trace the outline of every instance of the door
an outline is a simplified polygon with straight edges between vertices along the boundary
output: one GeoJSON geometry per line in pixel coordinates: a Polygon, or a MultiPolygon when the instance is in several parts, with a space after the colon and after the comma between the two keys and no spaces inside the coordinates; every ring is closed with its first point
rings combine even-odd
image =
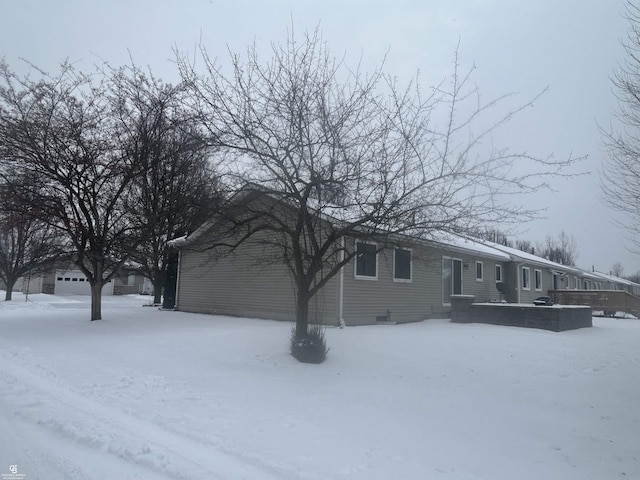
{"type": "Polygon", "coordinates": [[[443,257],[443,265],[442,269],[443,281],[443,304],[450,304],[450,295],[458,295],[462,294],[462,267],[463,269],[462,260],[448,257],[443,257]]]}

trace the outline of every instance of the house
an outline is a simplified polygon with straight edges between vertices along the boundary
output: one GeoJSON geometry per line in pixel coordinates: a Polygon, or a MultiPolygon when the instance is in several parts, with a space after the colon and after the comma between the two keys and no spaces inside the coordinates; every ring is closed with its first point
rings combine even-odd
{"type": "MultiPolygon", "coordinates": [[[[14,291],[33,294],[38,293],[43,293],[61,295],[90,295],[90,285],[85,275],[79,270],[72,268],[60,268],[46,272],[35,274],[18,280],[14,287],[14,291]]],[[[121,273],[108,282],[102,289],[102,294],[107,296],[137,293],[144,294],[151,294],[153,289],[149,281],[140,274],[132,270],[123,269],[121,273]]]]}
{"type": "MultiPolygon", "coordinates": [[[[450,296],[456,294],[472,294],[483,300],[499,301],[500,295],[495,283],[504,280],[510,256],[498,250],[469,240],[459,239],[457,244],[415,239],[405,242],[402,248],[387,248],[379,251],[376,244],[348,237],[348,246],[358,252],[354,259],[327,283],[313,301],[312,320],[328,324],[362,325],[380,323],[399,323],[412,322],[434,317],[447,317],[450,310],[450,296]]],[[[246,242],[229,255],[217,256],[206,250],[189,248],[189,237],[173,243],[180,251],[176,300],[176,308],[183,311],[293,321],[295,317],[294,287],[288,270],[284,262],[274,262],[261,241],[246,242]]],[[[200,243],[208,235],[215,236],[215,229],[198,235],[200,243]]]]}
{"type": "MultiPolygon", "coordinates": [[[[489,242],[474,240],[440,232],[427,239],[395,235],[392,242],[378,243],[369,236],[364,240],[353,233],[341,239],[343,247],[354,254],[353,258],[332,277],[312,299],[310,321],[315,323],[359,325],[413,322],[451,315],[451,295],[473,295],[477,302],[500,302],[531,304],[540,297],[548,297],[555,291],[602,288],[623,288],[623,284],[574,267],[566,266],[520,250],[489,242]]],[[[279,248],[274,247],[273,232],[261,231],[225,255],[206,248],[223,237],[214,219],[190,235],[170,242],[179,252],[175,308],[189,312],[294,321],[296,304],[294,282],[279,248]]]]}

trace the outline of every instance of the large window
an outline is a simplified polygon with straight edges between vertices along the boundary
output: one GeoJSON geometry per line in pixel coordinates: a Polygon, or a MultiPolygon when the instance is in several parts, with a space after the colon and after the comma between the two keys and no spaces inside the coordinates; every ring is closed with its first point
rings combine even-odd
{"type": "Polygon", "coordinates": [[[366,243],[356,242],[356,267],[355,275],[357,278],[368,279],[377,279],[377,245],[370,243],[366,243]]]}
{"type": "Polygon", "coordinates": [[[535,290],[540,291],[542,290],[542,274],[541,270],[537,269],[535,271],[534,269],[535,290]]]}
{"type": "Polygon", "coordinates": [[[483,262],[481,261],[476,261],[476,280],[479,281],[483,281],[483,262]]]}
{"type": "Polygon", "coordinates": [[[495,281],[498,282],[502,282],[502,265],[496,264],[495,267],[495,281]]]}
{"type": "Polygon", "coordinates": [[[403,249],[394,249],[394,281],[405,282],[410,282],[412,279],[412,254],[411,250],[403,249]]]}
{"type": "Polygon", "coordinates": [[[525,290],[530,290],[530,268],[528,267],[522,267],[522,288],[525,290]]]}

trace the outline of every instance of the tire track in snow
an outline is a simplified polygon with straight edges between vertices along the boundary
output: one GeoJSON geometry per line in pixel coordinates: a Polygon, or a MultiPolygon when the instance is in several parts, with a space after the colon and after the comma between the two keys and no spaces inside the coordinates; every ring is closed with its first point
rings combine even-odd
{"type": "Polygon", "coordinates": [[[166,430],[159,426],[71,391],[52,380],[38,375],[10,361],[5,354],[0,370],[0,399],[21,418],[60,437],[72,440],[77,444],[117,458],[117,462],[126,462],[138,467],[143,467],[168,478],[179,480],[213,479],[275,480],[308,478],[293,470],[279,465],[265,465],[239,452],[224,452],[218,448],[166,430]]]}

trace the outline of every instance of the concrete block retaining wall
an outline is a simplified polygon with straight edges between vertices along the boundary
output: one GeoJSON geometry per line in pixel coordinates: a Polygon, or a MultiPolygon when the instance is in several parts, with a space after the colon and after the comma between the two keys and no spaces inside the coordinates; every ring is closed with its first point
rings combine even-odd
{"type": "Polygon", "coordinates": [[[495,303],[475,303],[475,297],[466,295],[451,296],[451,321],[455,323],[483,323],[488,324],[543,329],[558,332],[592,326],[592,309],[588,306],[566,306],[562,305],[542,306],[523,304],[495,303]]]}

